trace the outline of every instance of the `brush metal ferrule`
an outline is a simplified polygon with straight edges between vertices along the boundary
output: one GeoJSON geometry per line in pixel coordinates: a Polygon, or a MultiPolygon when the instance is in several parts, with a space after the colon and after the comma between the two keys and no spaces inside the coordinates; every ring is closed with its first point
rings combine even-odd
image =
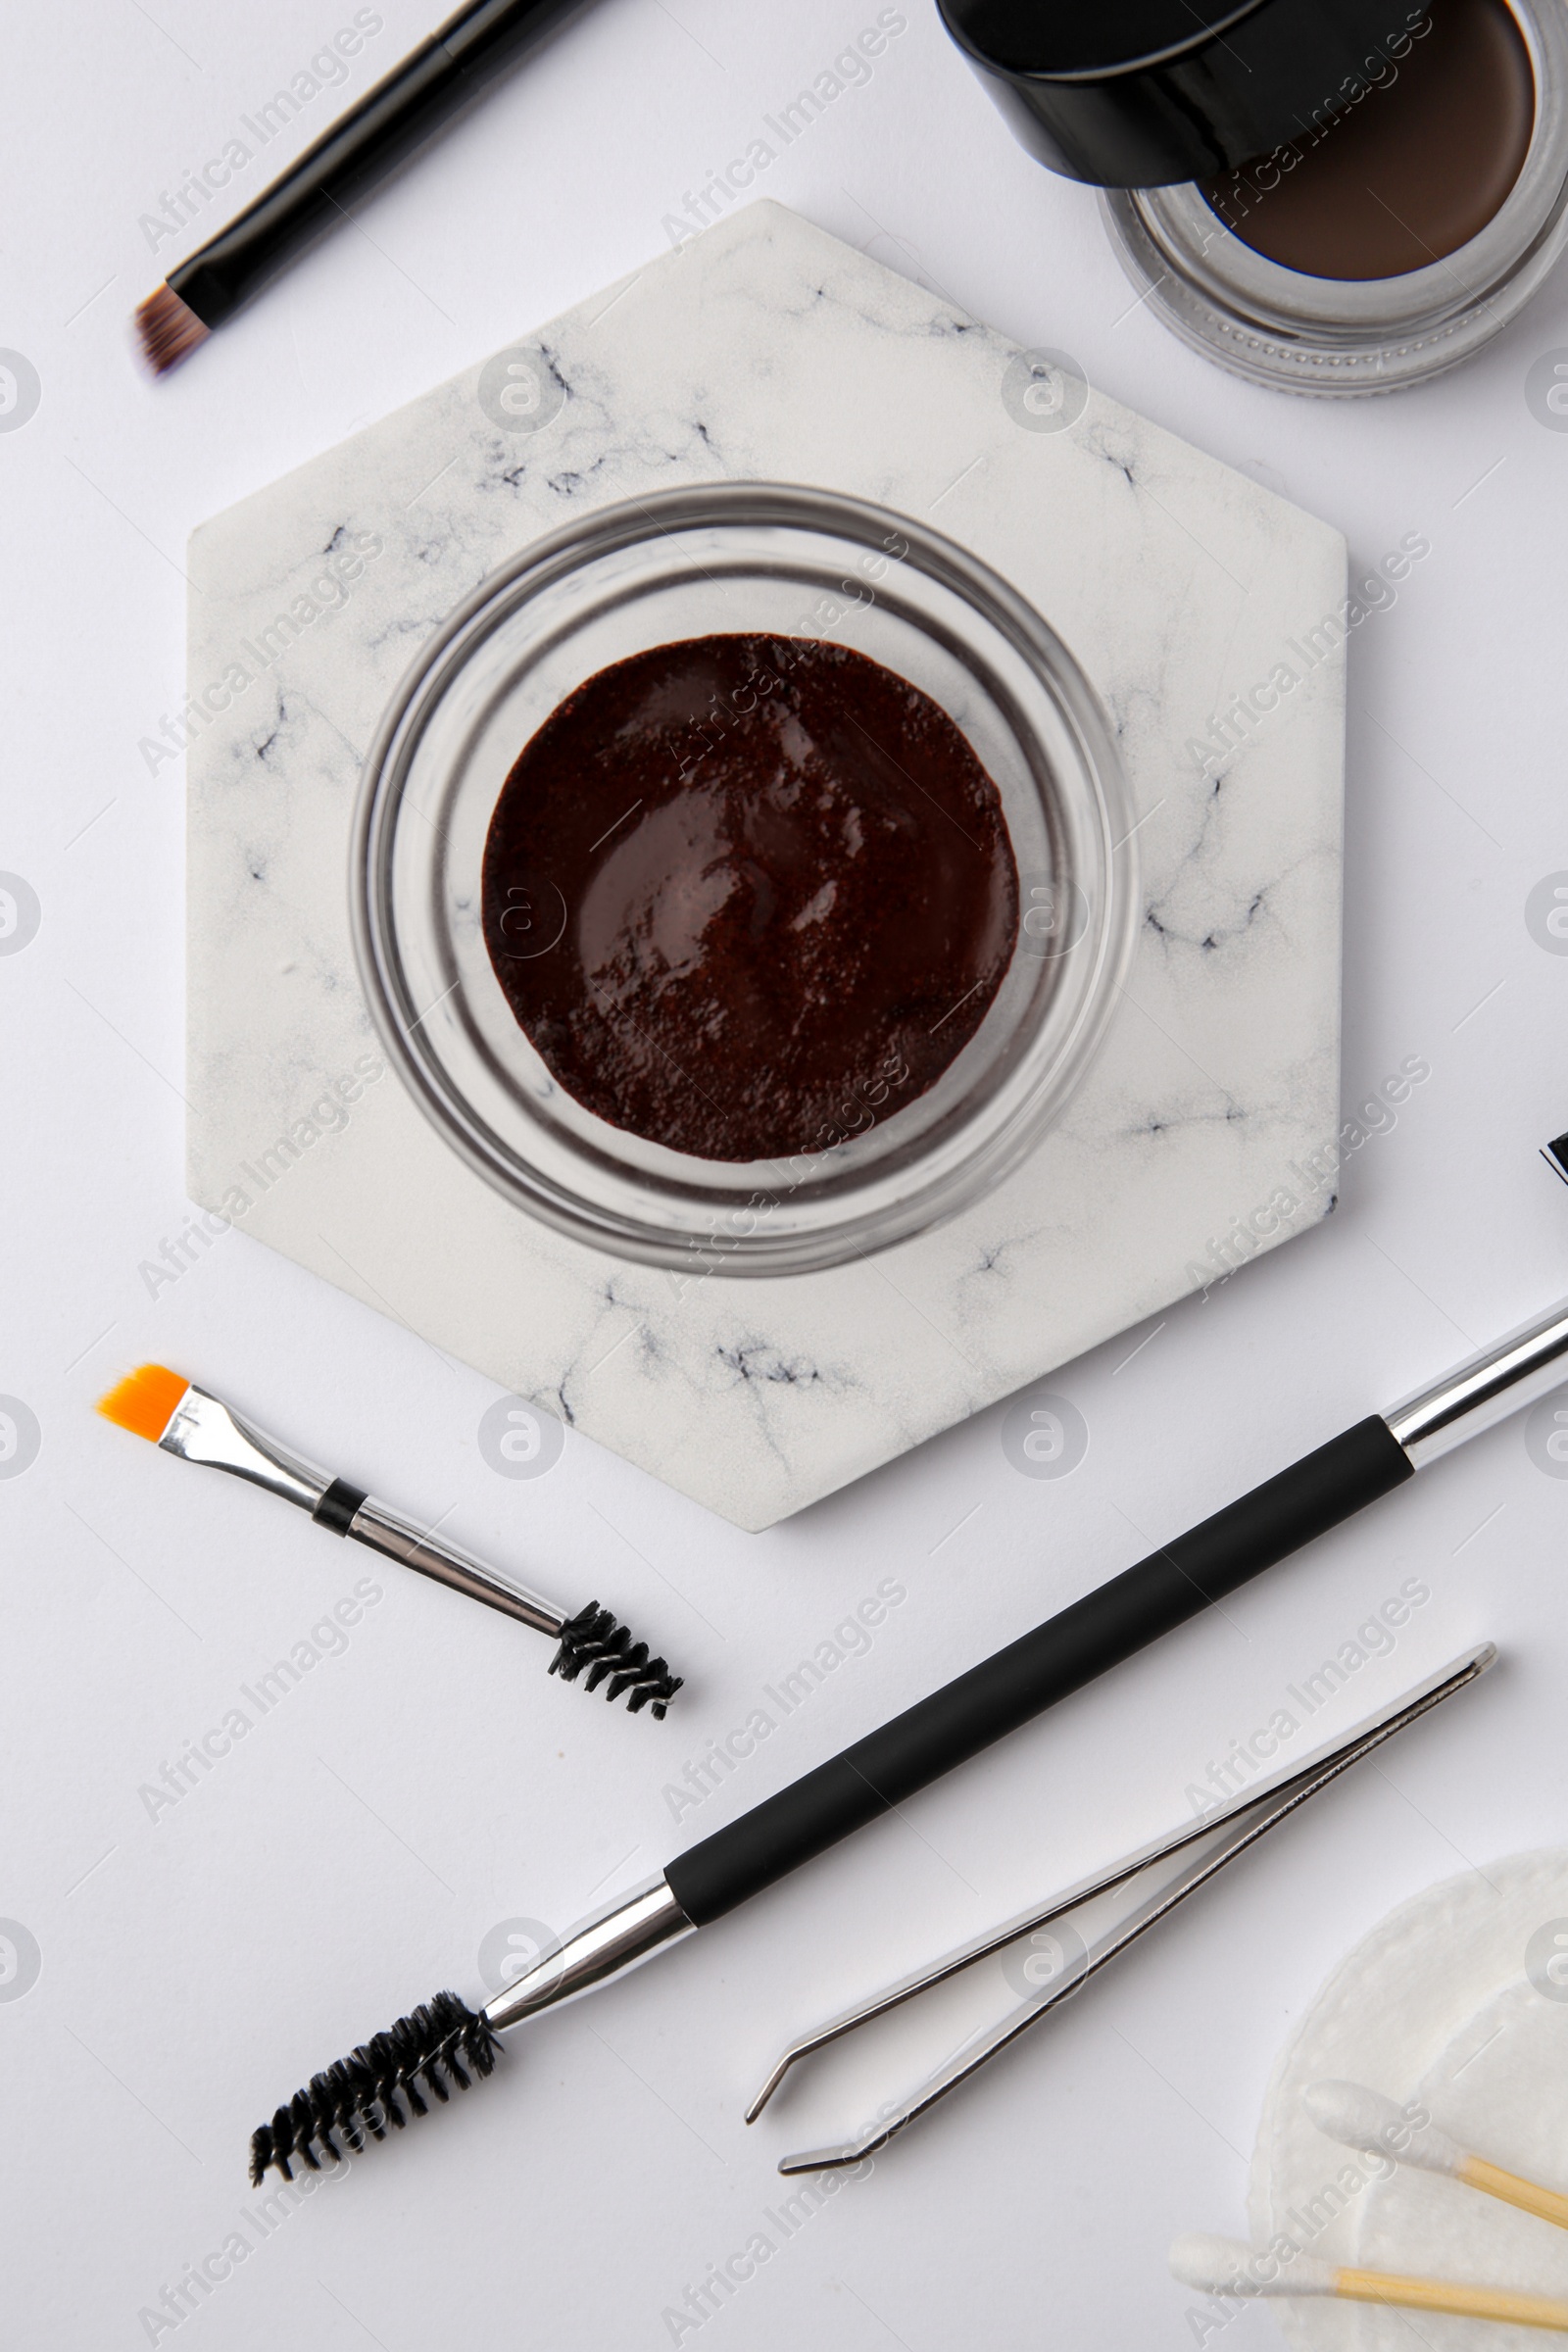
{"type": "Polygon", "coordinates": [[[629,1972],[661,1950],[696,1932],[662,1874],[612,1902],[578,1925],[555,1951],[545,1956],[487,2004],[481,2014],[492,2030],[500,2033],[542,2011],[574,1999],[629,1972]]]}
{"type": "Polygon", "coordinates": [[[195,1463],[220,1468],[256,1484],[311,1512],[317,1508],[330,1482],[328,1474],[254,1429],[224,1403],[191,1384],[158,1441],[160,1448],[195,1463]]]}
{"type": "Polygon", "coordinates": [[[539,1596],[497,1576],[492,1570],[368,1496],[359,1506],[344,1532],[351,1538],[416,1571],[554,1638],[560,1638],[565,1621],[561,1611],[539,1596]]]}
{"type": "Polygon", "coordinates": [[[1562,1301],[1542,1318],[1516,1330],[1383,1416],[1394,1437],[1417,1470],[1547,1395],[1568,1380],[1568,1301],[1562,1301]]]}

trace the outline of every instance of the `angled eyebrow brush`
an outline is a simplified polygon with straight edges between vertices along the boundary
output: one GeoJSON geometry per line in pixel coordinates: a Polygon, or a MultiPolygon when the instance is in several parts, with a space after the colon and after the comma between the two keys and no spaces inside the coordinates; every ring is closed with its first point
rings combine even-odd
{"type": "Polygon", "coordinates": [[[600,1986],[718,1918],[1413,1476],[1418,1470],[1568,1379],[1568,1301],[1464,1363],[1392,1412],[1371,1415],[686,1851],[651,1881],[591,1916],[477,2013],[450,1990],[404,2018],[304,2086],[252,2136],[252,2181],[273,2165],[288,2179],[293,2157],[313,2169],[366,2145],[415,2117],[427,2113],[422,2088],[440,2100],[494,2069],[497,2034],[600,1986]]]}
{"type": "Polygon", "coordinates": [[[361,1544],[551,1637],[559,1645],[549,1671],[571,1683],[582,1677],[590,1693],[605,1684],[608,1700],[626,1695],[629,1713],[648,1706],[656,1719],[662,1718],[683,1680],[670,1674],[663,1657],[653,1658],[597,1599],[571,1617],[549,1601],[493,1574],[467,1555],[263,1434],[219,1399],[162,1365],[144,1364],[100,1398],[97,1409],[104,1417],[181,1459],[224,1470],[307,1510],[318,1526],[361,1544]]]}
{"type": "Polygon", "coordinates": [[[157,376],[175,367],[285,269],[295,257],[340,221],[399,165],[585,0],[471,0],[364,95],[225,227],[177,267],[138,308],[136,321],[144,357],[157,376]]]}

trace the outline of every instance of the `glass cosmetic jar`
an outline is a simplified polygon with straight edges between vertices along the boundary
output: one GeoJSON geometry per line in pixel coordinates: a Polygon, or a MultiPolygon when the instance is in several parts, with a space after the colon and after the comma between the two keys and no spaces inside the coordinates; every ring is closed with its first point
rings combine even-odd
{"type": "Polygon", "coordinates": [[[1538,290],[1568,243],[1568,12],[1558,0],[1118,0],[1067,25],[1061,6],[1023,9],[1022,0],[941,0],[946,21],[1025,142],[1052,169],[1097,185],[1112,246],[1145,307],[1191,347],[1250,381],[1319,397],[1384,393],[1428,379],[1470,356],[1511,320],[1538,290]],[[1370,217],[1408,250],[1400,266],[1356,257],[1338,213],[1353,184],[1370,217]],[[1473,213],[1458,243],[1386,199],[1408,184],[1426,190],[1444,219],[1473,213]],[[1291,265],[1266,250],[1270,194],[1284,187],[1301,230],[1291,265]],[[1348,248],[1332,275],[1309,264],[1314,244],[1348,248]]]}
{"type": "MultiPolygon", "coordinates": [[[[702,1273],[785,1274],[823,1269],[918,1233],[964,1208],[1013,1168],[1061,1110],[1101,1040],[1131,943],[1137,895],[1130,803],[1108,724],[1088,682],[1054,632],[1005,581],[954,543],[890,511],[831,494],[771,484],[697,484],[600,512],[533,545],[482,585],[429,642],[387,709],[366,761],[352,854],[351,898],[358,960],[368,1006],[391,1062],[439,1134],[509,1200],[566,1234],[630,1259],[702,1273]],[[929,695],[961,731],[998,789],[1019,877],[1019,944],[981,1025],[929,1090],[899,1107],[874,1062],[851,1080],[822,1149],[754,1163],[699,1160],[597,1118],[557,1082],[506,1002],[481,925],[481,861],[497,800],[521,748],[573,690],[613,662],[655,647],[728,632],[824,640],[867,655],[929,695]]],[[[525,952],[549,955],[577,914],[548,870],[529,875],[525,952]]]]}

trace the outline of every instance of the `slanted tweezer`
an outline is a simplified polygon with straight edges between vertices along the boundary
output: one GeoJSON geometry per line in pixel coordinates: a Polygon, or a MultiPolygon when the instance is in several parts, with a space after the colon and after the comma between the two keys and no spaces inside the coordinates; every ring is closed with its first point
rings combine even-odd
{"type": "Polygon", "coordinates": [[[757,2119],[790,2071],[805,2058],[982,1960],[1048,1928],[1071,1933],[1054,1936],[1049,1979],[1038,1993],[969,2039],[906,2099],[883,2107],[872,2125],[848,2142],[784,2157],[777,2169],[787,2176],[851,2166],[880,2147],[1035,2024],[1219,1870],[1359,1759],[1484,1673],[1495,1661],[1496,1649],[1488,1642],[1459,1658],[1310,1761],[1251,1790],[1225,1811],[1203,1817],[926,1966],[793,2042],[781,2055],[746,2114],[748,2124],[757,2119]],[[1091,1907],[1117,1888],[1134,1892],[1136,1900],[1108,1923],[1090,1917],[1091,1907]],[[1149,1886],[1132,1887],[1147,1873],[1149,1886]]]}

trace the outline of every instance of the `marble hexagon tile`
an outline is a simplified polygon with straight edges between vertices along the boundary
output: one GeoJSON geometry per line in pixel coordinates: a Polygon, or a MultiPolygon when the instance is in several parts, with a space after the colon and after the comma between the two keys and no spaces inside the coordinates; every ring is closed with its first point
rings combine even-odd
{"type": "Polygon", "coordinates": [[[1297,1233],[1329,1207],[1337,1118],[1342,799],[1344,544],[1335,531],[1097,393],[1061,429],[1041,430],[1017,395],[1028,368],[1007,341],[770,202],[759,202],[520,342],[547,395],[514,416],[506,354],[440,386],[200,527],[191,540],[189,817],[189,1180],[194,1199],[746,1528],[761,1529],[1210,1280],[1225,1261],[1297,1233]],[[722,475],[824,484],[928,520],[1007,575],[1070,645],[1112,714],[1138,812],[1144,908],[1133,964],[1101,1054],[1064,1119],[1002,1187],[949,1225],[868,1260],[815,1276],[692,1282],[576,1246],[503,1201],[440,1141],[380,1060],[357,978],[348,918],[349,837],[361,760],[384,704],[430,630],[507,557],[580,513],[651,490],[722,475]]]}

